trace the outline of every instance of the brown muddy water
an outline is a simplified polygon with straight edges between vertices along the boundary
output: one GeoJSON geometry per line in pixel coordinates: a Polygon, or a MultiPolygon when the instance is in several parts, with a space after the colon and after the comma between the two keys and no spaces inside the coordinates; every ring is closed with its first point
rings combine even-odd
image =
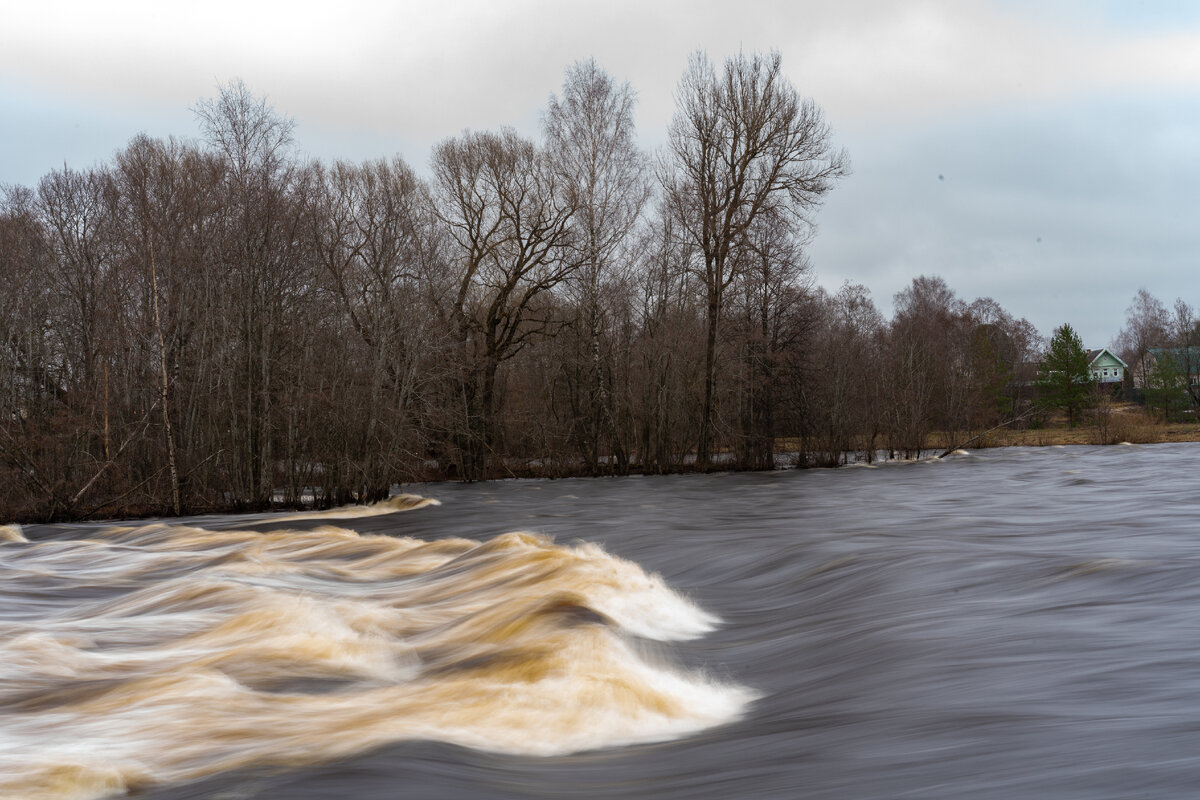
{"type": "Polygon", "coordinates": [[[986,450],[930,462],[814,471],[423,486],[418,493],[441,504],[398,498],[387,506],[321,515],[207,517],[165,522],[0,528],[0,798],[238,798],[376,800],[399,798],[1109,798],[1200,797],[1200,444],[986,450]]]}

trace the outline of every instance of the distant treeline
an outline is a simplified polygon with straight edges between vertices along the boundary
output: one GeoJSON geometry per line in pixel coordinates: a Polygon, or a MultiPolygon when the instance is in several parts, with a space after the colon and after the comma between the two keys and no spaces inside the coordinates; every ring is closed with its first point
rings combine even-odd
{"type": "Polygon", "coordinates": [[[325,164],[303,161],[293,146],[293,123],[236,81],[195,108],[203,137],[197,142],[136,137],[105,166],[52,171],[34,188],[5,188],[0,223],[0,519],[39,519],[339,503],[380,498],[397,482],[531,475],[596,475],[720,468],[771,468],[778,450],[797,451],[800,464],[830,465],[856,450],[920,451],[930,430],[978,431],[1004,420],[1021,400],[1017,366],[1038,359],[1038,332],[985,298],[966,305],[938,278],[920,277],[896,297],[894,320],[883,320],[863,286],[847,285],[832,295],[815,286],[805,253],[814,209],[849,168],[818,108],[782,77],[778,55],[738,55],[717,67],[697,53],[681,79],[666,148],[654,159],[639,150],[633,124],[634,92],[588,61],[574,65],[544,112],[540,142],[506,130],[463,133],[434,147],[425,180],[401,160],[325,164]]]}

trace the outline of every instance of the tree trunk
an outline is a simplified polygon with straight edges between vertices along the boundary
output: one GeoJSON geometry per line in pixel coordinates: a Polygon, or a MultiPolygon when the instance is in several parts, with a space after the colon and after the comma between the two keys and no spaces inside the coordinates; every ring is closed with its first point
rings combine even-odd
{"type": "Polygon", "coordinates": [[[711,459],[712,421],[714,411],[716,352],[720,306],[719,298],[710,292],[705,351],[704,396],[696,459],[696,469],[707,470],[710,465],[711,459]]]}
{"type": "Polygon", "coordinates": [[[168,407],[169,403],[169,386],[166,351],[160,316],[157,273],[152,240],[149,247],[155,326],[160,352],[160,374],[161,378],[160,395],[161,407],[167,446],[173,512],[177,516],[181,515],[180,486],[173,435],[168,407]]]}

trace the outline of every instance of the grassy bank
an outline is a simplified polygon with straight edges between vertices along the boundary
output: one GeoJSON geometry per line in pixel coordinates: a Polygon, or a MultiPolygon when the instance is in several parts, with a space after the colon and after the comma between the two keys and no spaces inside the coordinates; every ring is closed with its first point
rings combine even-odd
{"type": "MultiPolygon", "coordinates": [[[[1165,423],[1159,418],[1150,418],[1141,406],[1134,404],[1116,404],[1101,415],[1091,415],[1071,429],[1064,414],[1051,417],[1040,426],[1017,429],[999,429],[988,433],[968,446],[976,448],[1014,446],[1093,445],[1129,443],[1200,442],[1200,424],[1194,421],[1165,423]]],[[[942,431],[931,436],[933,447],[945,449],[960,444],[971,435],[962,433],[952,436],[942,431]]]]}

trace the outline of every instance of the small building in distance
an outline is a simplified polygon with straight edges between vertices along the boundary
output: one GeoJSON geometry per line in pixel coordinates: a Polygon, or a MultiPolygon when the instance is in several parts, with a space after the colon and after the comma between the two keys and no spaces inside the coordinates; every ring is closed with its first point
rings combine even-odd
{"type": "MultiPolygon", "coordinates": [[[[1088,374],[1091,382],[1106,389],[1113,394],[1117,394],[1125,389],[1124,381],[1127,373],[1133,376],[1133,372],[1125,362],[1106,348],[1087,350],[1088,374]]],[[[1039,396],[1038,381],[1042,366],[1042,362],[1023,362],[1015,365],[1010,381],[1006,388],[1007,394],[1014,399],[1014,406],[1023,402],[1036,401],[1039,396]]]]}
{"type": "Polygon", "coordinates": [[[1103,384],[1123,383],[1125,373],[1128,368],[1127,364],[1106,348],[1087,350],[1088,367],[1093,379],[1097,382],[1103,384]]]}

